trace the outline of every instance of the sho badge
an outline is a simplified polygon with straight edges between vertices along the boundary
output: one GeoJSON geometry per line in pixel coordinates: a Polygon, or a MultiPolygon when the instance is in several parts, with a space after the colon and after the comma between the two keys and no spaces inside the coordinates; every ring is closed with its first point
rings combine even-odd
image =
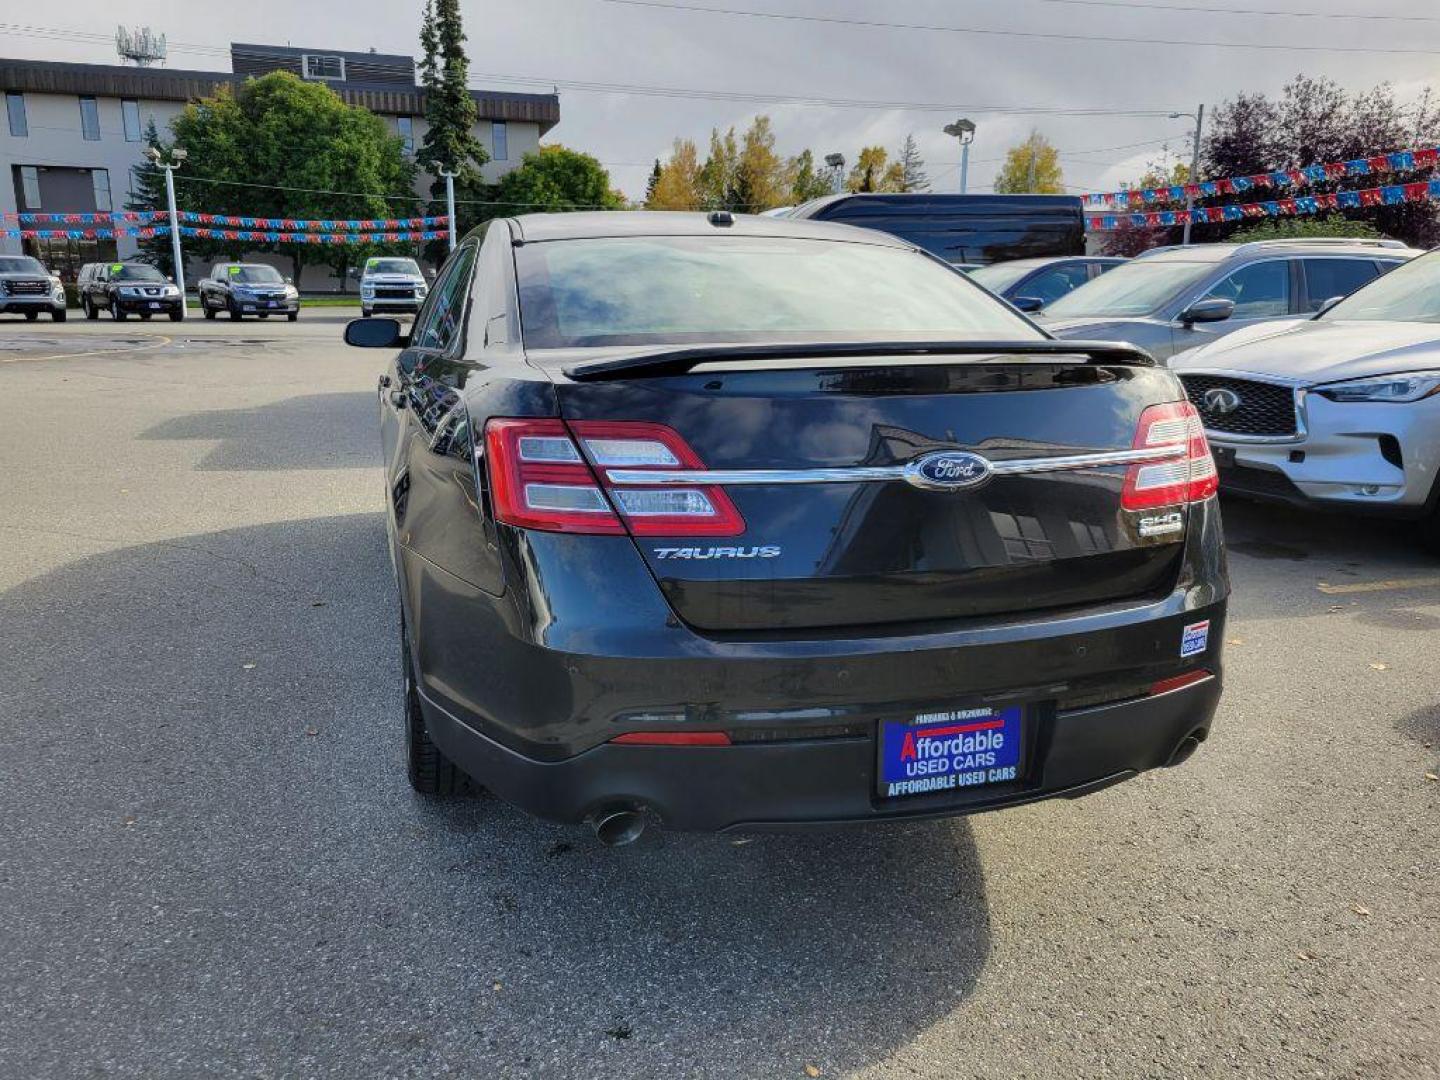
{"type": "Polygon", "coordinates": [[[1138,534],[1144,538],[1160,536],[1183,531],[1185,523],[1183,514],[1177,511],[1163,514],[1141,517],[1138,522],[1137,527],[1138,534]]]}
{"type": "Polygon", "coordinates": [[[779,546],[738,546],[703,547],[662,547],[652,549],[656,559],[678,559],[697,560],[720,559],[767,559],[780,557],[782,550],[779,546]]]}

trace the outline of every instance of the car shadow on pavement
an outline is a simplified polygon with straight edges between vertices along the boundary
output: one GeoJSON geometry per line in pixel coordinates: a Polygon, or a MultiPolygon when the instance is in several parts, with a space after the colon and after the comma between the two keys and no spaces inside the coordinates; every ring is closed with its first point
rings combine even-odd
{"type": "MultiPolygon", "coordinates": [[[[489,797],[430,802],[408,790],[401,760],[397,614],[380,513],[286,522],[186,537],[84,556],[0,593],[0,717],[0,812],[10,837],[0,858],[0,894],[10,925],[0,991],[13,1006],[0,1015],[0,1075],[191,1077],[200,1075],[710,1077],[804,1076],[807,1064],[830,1077],[885,1061],[972,992],[989,954],[990,926],[982,865],[966,821],[743,837],[650,833],[632,848],[602,849],[586,828],[543,824],[489,797]]],[[[12,530],[0,540],[40,544],[12,530]]]]}
{"type": "Polygon", "coordinates": [[[178,415],[144,431],[137,438],[148,440],[201,440],[217,442],[194,466],[199,471],[240,471],[332,469],[376,466],[379,462],[378,442],[375,436],[376,398],[366,391],[297,396],[252,408],[208,411],[178,415]]]}

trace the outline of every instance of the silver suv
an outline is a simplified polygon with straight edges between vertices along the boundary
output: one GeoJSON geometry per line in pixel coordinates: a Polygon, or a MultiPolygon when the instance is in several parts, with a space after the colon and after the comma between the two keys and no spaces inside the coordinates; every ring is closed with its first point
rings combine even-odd
{"type": "Polygon", "coordinates": [[[1329,299],[1350,293],[1386,271],[1422,253],[1398,241],[1337,239],[1200,245],[1154,249],[1053,301],[1036,320],[1057,337],[1124,341],[1141,346],[1161,360],[1255,324],[1314,313],[1329,299]]]}
{"type": "Polygon", "coordinates": [[[1440,254],[1438,250],[1387,274],[1308,319],[1279,322],[1246,330],[1174,359],[1171,364],[1202,417],[1219,469],[1222,491],[1285,502],[1422,520],[1427,539],[1440,550],[1440,295],[1440,254]]]}
{"type": "Polygon", "coordinates": [[[381,256],[367,259],[360,280],[362,316],[367,317],[378,311],[417,313],[427,294],[427,281],[415,260],[410,258],[381,256]]]}

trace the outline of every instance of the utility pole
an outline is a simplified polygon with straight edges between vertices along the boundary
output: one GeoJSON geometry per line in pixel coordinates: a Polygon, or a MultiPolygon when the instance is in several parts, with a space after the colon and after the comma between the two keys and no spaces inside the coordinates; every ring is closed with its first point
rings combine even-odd
{"type": "Polygon", "coordinates": [[[454,189],[454,180],[457,173],[442,167],[440,174],[446,181],[448,240],[449,251],[453,252],[457,243],[457,234],[454,189]]]}
{"type": "Polygon", "coordinates": [[[1037,182],[1037,170],[1038,148],[1033,137],[1029,147],[1029,158],[1027,182],[1027,192],[1031,193],[1035,193],[1037,182]]]}
{"type": "MultiPolygon", "coordinates": [[[[1195,114],[1170,113],[1171,119],[1189,117],[1195,121],[1193,136],[1192,158],[1189,179],[1191,185],[1198,183],[1200,150],[1205,107],[1203,103],[1198,106],[1195,114]]],[[[1183,228],[1182,245],[1189,245],[1191,240],[1191,223],[1190,216],[1194,203],[1193,198],[1187,194],[1185,204],[1187,213],[1183,228]]]]}
{"type": "Polygon", "coordinates": [[[960,189],[961,194],[967,193],[968,179],[968,164],[969,148],[975,137],[976,125],[967,118],[961,118],[952,124],[947,125],[942,129],[943,133],[958,138],[961,146],[960,189]]]}
{"type": "Polygon", "coordinates": [[[173,148],[171,154],[172,160],[167,162],[158,148],[152,146],[147,149],[146,154],[156,165],[165,171],[166,187],[174,269],[174,278],[180,294],[180,311],[182,320],[188,317],[185,295],[184,267],[173,174],[175,170],[181,168],[189,153],[181,147],[173,148]]]}
{"type": "Polygon", "coordinates": [[[824,159],[824,163],[831,174],[830,185],[833,193],[838,194],[843,190],[845,156],[839,152],[827,154],[824,159]]]}

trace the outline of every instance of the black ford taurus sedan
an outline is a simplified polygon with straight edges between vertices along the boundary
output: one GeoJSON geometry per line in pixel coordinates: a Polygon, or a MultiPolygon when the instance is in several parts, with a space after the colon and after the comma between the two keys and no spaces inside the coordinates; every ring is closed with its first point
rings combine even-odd
{"type": "Polygon", "coordinates": [[[544,818],[593,824],[604,842],[632,840],[649,820],[685,829],[760,828],[952,815],[1090,791],[1189,756],[1207,736],[1221,689],[1220,651],[1228,590],[1214,465],[1197,417],[1176,379],[1132,346],[1055,340],[959,273],[901,240],[845,226],[725,214],[571,213],[492,221],[458,245],[409,331],[383,317],[349,323],[348,343],[399,350],[378,382],[391,548],[401,601],[409,778],[420,792],[444,795],[473,781],[544,818]]]}

